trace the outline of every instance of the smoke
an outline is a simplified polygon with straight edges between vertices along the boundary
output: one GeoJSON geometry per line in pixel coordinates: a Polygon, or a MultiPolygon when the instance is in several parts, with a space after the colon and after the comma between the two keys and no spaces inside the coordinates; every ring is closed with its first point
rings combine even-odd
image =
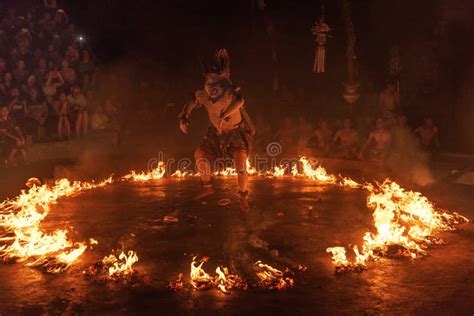
{"type": "Polygon", "coordinates": [[[386,164],[389,169],[395,172],[398,177],[405,181],[409,181],[417,185],[422,186],[430,185],[434,182],[434,178],[429,167],[429,163],[430,155],[425,152],[419,147],[418,140],[410,129],[404,126],[396,126],[392,132],[392,142],[391,153],[388,158],[386,164]]]}

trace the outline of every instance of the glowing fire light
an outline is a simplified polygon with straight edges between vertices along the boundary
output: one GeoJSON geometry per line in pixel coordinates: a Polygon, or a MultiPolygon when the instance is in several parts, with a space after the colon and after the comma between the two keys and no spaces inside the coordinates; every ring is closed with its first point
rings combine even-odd
{"type": "Polygon", "coordinates": [[[34,262],[28,264],[28,266],[40,268],[48,272],[56,273],[64,271],[79,258],[86,248],[85,243],[77,243],[68,238],[66,230],[58,230],[48,233],[41,230],[40,225],[51,209],[51,205],[56,203],[59,198],[66,196],[72,196],[82,191],[105,186],[113,182],[111,177],[99,183],[75,181],[71,182],[67,179],[57,180],[52,187],[46,184],[40,185],[39,181],[28,181],[31,187],[28,191],[23,190],[16,198],[2,202],[0,206],[0,226],[3,230],[0,239],[4,244],[0,246],[0,258],[4,261],[24,261],[34,257],[34,262]]]}
{"type": "Polygon", "coordinates": [[[183,278],[183,274],[181,272],[178,276],[178,279],[174,281],[172,281],[168,284],[168,288],[170,288],[176,291],[183,289],[184,285],[184,283],[182,279],[183,278]]]}
{"type": "Polygon", "coordinates": [[[291,168],[291,175],[295,177],[296,175],[297,177],[299,173],[298,169],[298,165],[297,164],[293,164],[291,168]]]}
{"type": "Polygon", "coordinates": [[[208,261],[209,258],[207,257],[202,258],[199,262],[200,263],[195,262],[197,257],[194,257],[192,262],[191,264],[191,268],[190,277],[192,286],[197,289],[203,289],[212,286],[212,282],[213,280],[211,276],[202,269],[203,264],[208,261]]]}
{"type": "Polygon", "coordinates": [[[353,188],[359,188],[360,186],[361,185],[352,179],[347,177],[341,177],[340,175],[341,179],[339,183],[341,186],[353,188]]]}
{"type": "MultiPolygon", "coordinates": [[[[203,270],[203,264],[209,260],[209,258],[205,257],[198,261],[196,261],[196,257],[194,257],[191,264],[190,280],[193,288],[200,290],[210,288],[214,286],[223,293],[229,294],[232,289],[240,289],[245,290],[248,286],[246,282],[240,276],[229,273],[228,267],[217,267],[215,271],[217,276],[213,277],[203,270]]],[[[169,287],[175,290],[181,289],[183,287],[182,278],[182,274],[178,279],[178,280],[170,283],[169,287]]]]}
{"type": "Polygon", "coordinates": [[[195,174],[190,171],[184,171],[177,169],[172,175],[171,173],[171,177],[179,178],[183,178],[195,176],[198,174],[195,174]]]}
{"type": "Polygon", "coordinates": [[[373,216],[376,233],[366,232],[363,238],[363,242],[361,252],[356,245],[352,248],[355,255],[354,262],[347,261],[346,252],[343,247],[331,247],[326,250],[332,254],[337,273],[365,267],[367,260],[376,259],[383,255],[390,255],[405,256],[416,259],[426,255],[426,250],[430,245],[443,242],[431,236],[437,231],[455,230],[455,225],[468,221],[468,219],[456,213],[449,214],[441,210],[437,210],[431,202],[419,192],[407,191],[394,182],[386,179],[382,184],[375,186],[370,184],[363,187],[369,191],[367,206],[374,210],[373,216]]]}
{"type": "Polygon", "coordinates": [[[137,182],[144,182],[146,181],[162,179],[164,176],[166,171],[165,169],[165,165],[164,163],[160,161],[157,167],[152,170],[148,172],[141,172],[137,173],[137,172],[133,170],[128,174],[122,177],[122,180],[126,181],[137,182]]]}
{"type": "Polygon", "coordinates": [[[247,172],[249,175],[253,175],[257,174],[257,172],[256,168],[251,166],[250,161],[248,158],[246,161],[246,168],[247,172]]]}
{"type": "Polygon", "coordinates": [[[49,273],[59,273],[64,271],[70,267],[83,253],[87,247],[84,243],[76,243],[73,249],[66,251],[59,252],[55,257],[45,257],[43,256],[33,262],[27,264],[28,267],[32,267],[39,268],[49,273]]]}
{"type": "Polygon", "coordinates": [[[274,166],[272,171],[267,174],[274,177],[283,177],[285,175],[286,167],[287,166],[283,166],[279,165],[281,166],[274,166]]]}
{"type": "Polygon", "coordinates": [[[236,176],[237,174],[237,172],[235,168],[231,167],[226,167],[225,169],[216,171],[214,173],[215,176],[236,176]]]}
{"type": "Polygon", "coordinates": [[[134,273],[134,269],[131,267],[138,261],[138,257],[135,251],[128,251],[128,254],[122,251],[118,257],[112,254],[103,258],[102,263],[107,267],[108,265],[108,273],[110,277],[116,277],[116,278],[125,276],[134,273]]]}
{"type": "Polygon", "coordinates": [[[217,277],[215,277],[214,282],[218,289],[224,293],[229,293],[233,289],[237,289],[246,290],[248,287],[247,283],[240,276],[236,275],[230,274],[227,267],[217,267],[215,272],[217,273],[217,277]]]}
{"type": "Polygon", "coordinates": [[[301,161],[303,171],[303,175],[313,180],[324,183],[336,183],[336,177],[333,175],[328,173],[326,169],[320,166],[314,168],[311,163],[307,158],[303,156],[303,157],[300,158],[300,163],[301,161]]]}
{"type": "Polygon", "coordinates": [[[294,280],[288,277],[281,271],[268,265],[261,262],[262,261],[258,261],[254,263],[254,267],[256,274],[260,281],[260,286],[270,289],[283,289],[291,287],[294,285],[294,280]]]}

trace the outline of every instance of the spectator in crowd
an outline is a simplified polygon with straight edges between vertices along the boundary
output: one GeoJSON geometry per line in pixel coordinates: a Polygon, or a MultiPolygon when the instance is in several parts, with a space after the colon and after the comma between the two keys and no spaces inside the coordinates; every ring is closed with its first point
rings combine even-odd
{"type": "Polygon", "coordinates": [[[421,147],[426,151],[430,153],[434,153],[439,147],[439,137],[438,139],[439,130],[437,126],[433,123],[433,119],[431,117],[427,117],[424,119],[424,123],[415,130],[415,134],[418,136],[421,147]]]}
{"type": "Polygon", "coordinates": [[[392,137],[391,132],[386,129],[384,120],[381,118],[376,119],[376,125],[374,130],[370,134],[360,153],[360,158],[363,159],[367,149],[369,149],[368,158],[375,161],[383,161],[387,156],[391,141],[392,137]]]}
{"type": "Polygon", "coordinates": [[[91,119],[91,128],[94,130],[101,130],[105,129],[109,127],[109,118],[106,114],[101,105],[99,105],[94,113],[92,114],[91,119]]]}
{"type": "Polygon", "coordinates": [[[3,78],[5,73],[7,72],[7,64],[5,59],[0,57],[0,77],[2,77],[3,78]]]}
{"type": "Polygon", "coordinates": [[[26,112],[29,119],[29,134],[32,135],[36,134],[36,140],[43,141],[45,137],[45,125],[48,115],[48,109],[45,101],[40,99],[37,88],[31,88],[26,104],[26,112]]]}
{"type": "Polygon", "coordinates": [[[18,87],[12,87],[10,91],[10,100],[8,104],[10,114],[16,122],[22,129],[24,126],[26,115],[26,108],[24,100],[21,98],[20,93],[18,87]]]}
{"type": "MultiPolygon", "coordinates": [[[[47,56],[47,60],[49,61],[49,65],[48,65],[50,69],[57,67],[60,63],[62,59],[61,60],[61,55],[58,49],[52,43],[48,45],[47,56]]],[[[56,34],[55,33],[54,37],[58,37],[60,35],[56,34]]]]}
{"type": "Polygon", "coordinates": [[[36,77],[32,74],[30,75],[29,75],[27,79],[26,84],[22,86],[23,90],[22,93],[24,93],[24,95],[28,95],[32,88],[33,89],[39,90],[37,89],[39,88],[37,84],[36,77]]]}
{"type": "Polygon", "coordinates": [[[2,82],[0,84],[0,96],[4,99],[8,99],[10,94],[10,91],[13,86],[13,82],[12,73],[10,72],[6,72],[4,75],[2,82]]]}
{"type": "Polygon", "coordinates": [[[57,94],[58,92],[58,88],[62,86],[64,84],[64,80],[61,74],[62,73],[57,70],[52,70],[54,71],[49,72],[47,80],[44,86],[43,87],[43,92],[45,96],[48,103],[50,104],[52,103],[54,98],[57,94]]]}
{"type": "Polygon", "coordinates": [[[334,136],[333,141],[336,147],[335,154],[334,152],[333,157],[337,158],[350,159],[354,159],[358,157],[359,139],[360,141],[359,133],[353,128],[351,119],[345,119],[343,124],[343,128],[339,129],[334,136]]]}
{"type": "Polygon", "coordinates": [[[76,45],[69,45],[66,51],[66,58],[71,66],[73,67],[77,67],[78,64],[81,57],[80,56],[79,50],[74,46],[76,45]]]}
{"type": "Polygon", "coordinates": [[[67,95],[67,99],[70,107],[75,117],[75,128],[76,136],[86,136],[88,131],[88,115],[87,102],[85,96],[81,93],[81,89],[79,85],[74,85],[71,90],[71,94],[67,95]]]}
{"type": "Polygon", "coordinates": [[[384,90],[380,92],[379,97],[379,105],[384,117],[391,116],[399,111],[400,103],[400,99],[396,84],[390,81],[386,86],[384,90]]]}
{"type": "Polygon", "coordinates": [[[44,4],[46,8],[51,9],[56,9],[57,5],[56,0],[44,0],[44,4]]]}
{"type": "Polygon", "coordinates": [[[75,70],[69,66],[69,63],[67,59],[63,59],[62,64],[61,70],[61,74],[64,79],[65,83],[65,87],[66,89],[73,86],[75,84],[76,84],[77,79],[77,75],[75,70]]]}
{"type": "Polygon", "coordinates": [[[27,76],[26,65],[24,61],[25,60],[19,60],[16,65],[16,67],[13,72],[13,76],[14,80],[17,84],[22,84],[26,82],[27,76]]]}
{"type": "Polygon", "coordinates": [[[61,92],[57,101],[56,99],[57,108],[56,106],[56,111],[58,118],[57,131],[59,139],[63,139],[63,130],[66,134],[66,136],[69,140],[70,136],[70,132],[69,113],[69,104],[65,93],[61,92]]]}
{"type": "Polygon", "coordinates": [[[94,84],[95,79],[94,77],[95,67],[96,69],[95,63],[91,60],[89,51],[87,50],[83,50],[82,53],[82,58],[78,65],[78,70],[80,81],[82,82],[83,86],[87,88],[94,84]]]}
{"type": "Polygon", "coordinates": [[[47,63],[45,58],[39,58],[36,69],[35,68],[34,74],[37,81],[40,86],[43,86],[46,82],[47,81],[49,72],[47,67],[47,63]]]}
{"type": "Polygon", "coordinates": [[[2,56],[5,58],[7,55],[8,57],[8,49],[9,47],[8,42],[9,42],[7,34],[5,30],[3,29],[2,28],[1,23],[0,26],[0,56],[2,56]]]}
{"type": "Polygon", "coordinates": [[[9,164],[15,164],[18,154],[21,162],[26,162],[26,153],[25,149],[26,143],[22,133],[21,129],[13,118],[9,114],[9,110],[7,106],[0,106],[0,137],[4,140],[7,157],[9,164]]]}
{"type": "Polygon", "coordinates": [[[333,133],[328,124],[326,120],[323,119],[318,122],[318,127],[313,133],[311,140],[311,144],[315,149],[317,154],[324,157],[328,156],[330,152],[332,139],[333,137],[333,133]]]}
{"type": "Polygon", "coordinates": [[[63,9],[58,9],[56,12],[54,19],[54,21],[57,27],[60,28],[64,28],[68,25],[69,21],[68,15],[66,13],[63,9]]]}

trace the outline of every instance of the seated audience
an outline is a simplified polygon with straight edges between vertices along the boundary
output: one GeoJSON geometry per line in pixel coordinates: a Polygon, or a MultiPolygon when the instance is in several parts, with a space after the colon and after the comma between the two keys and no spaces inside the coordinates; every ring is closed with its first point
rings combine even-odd
{"type": "Polygon", "coordinates": [[[57,132],[59,138],[63,140],[63,130],[66,134],[67,139],[71,138],[70,137],[70,133],[69,112],[69,104],[66,96],[65,93],[60,93],[58,100],[57,99],[55,103],[57,107],[55,107],[56,112],[58,117],[57,132]]]}
{"type": "Polygon", "coordinates": [[[424,123],[415,130],[415,134],[419,137],[420,144],[425,151],[432,153],[436,151],[439,147],[439,140],[438,136],[439,130],[437,126],[435,126],[431,117],[427,117],[424,119],[424,123]]]}
{"type": "Polygon", "coordinates": [[[69,66],[69,61],[65,58],[62,63],[61,72],[62,77],[64,78],[65,84],[66,89],[73,86],[77,81],[77,75],[75,70],[69,66]]]}
{"type": "Polygon", "coordinates": [[[88,115],[87,102],[85,96],[81,93],[81,89],[78,85],[74,85],[71,90],[71,94],[67,95],[67,100],[70,107],[70,111],[74,114],[75,118],[75,128],[76,136],[83,136],[87,135],[88,125],[88,115]]]}
{"type": "Polygon", "coordinates": [[[360,156],[361,160],[366,154],[366,150],[369,150],[367,157],[371,160],[378,161],[383,161],[387,156],[392,136],[391,132],[386,129],[384,120],[381,118],[376,119],[376,125],[374,130],[370,133],[368,138],[361,151],[360,156]]]}
{"type": "Polygon", "coordinates": [[[103,107],[99,105],[94,113],[92,114],[91,119],[91,128],[94,130],[100,130],[107,129],[109,126],[109,118],[102,108],[103,107]]]}
{"type": "Polygon", "coordinates": [[[331,144],[333,136],[333,133],[325,119],[319,121],[318,127],[313,133],[310,141],[312,146],[316,149],[317,154],[323,157],[328,156],[331,148],[331,144]]]}
{"type": "Polygon", "coordinates": [[[343,128],[339,129],[336,133],[333,139],[333,142],[335,146],[335,151],[332,156],[336,158],[351,159],[355,159],[358,157],[359,137],[359,133],[353,128],[351,119],[345,119],[343,128]]]}
{"type": "Polygon", "coordinates": [[[43,91],[45,98],[50,105],[53,101],[58,92],[58,88],[62,86],[64,84],[64,80],[61,74],[62,73],[57,70],[52,70],[54,71],[49,72],[47,80],[44,86],[43,87],[43,91]]]}
{"type": "Polygon", "coordinates": [[[42,141],[45,137],[45,125],[48,115],[48,109],[45,101],[41,99],[36,88],[31,88],[29,95],[29,97],[26,102],[26,113],[29,120],[29,135],[35,135],[37,141],[42,141]]]}
{"type": "Polygon", "coordinates": [[[13,118],[9,114],[9,110],[7,106],[0,106],[0,138],[2,138],[4,142],[6,150],[8,163],[13,165],[17,163],[17,161],[25,163],[26,161],[26,152],[25,150],[26,142],[21,129],[13,118]]]}
{"type": "Polygon", "coordinates": [[[26,117],[26,107],[23,98],[21,98],[19,89],[16,87],[12,87],[10,91],[10,99],[8,105],[10,114],[20,127],[23,128],[24,126],[25,121],[26,117]]]}

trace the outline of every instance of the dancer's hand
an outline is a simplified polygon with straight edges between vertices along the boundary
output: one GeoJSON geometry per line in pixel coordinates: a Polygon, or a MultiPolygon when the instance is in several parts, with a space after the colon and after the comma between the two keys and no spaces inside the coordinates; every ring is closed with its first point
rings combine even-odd
{"type": "Polygon", "coordinates": [[[188,132],[189,121],[185,119],[180,119],[179,123],[179,127],[181,131],[185,134],[189,133],[188,132]]]}

